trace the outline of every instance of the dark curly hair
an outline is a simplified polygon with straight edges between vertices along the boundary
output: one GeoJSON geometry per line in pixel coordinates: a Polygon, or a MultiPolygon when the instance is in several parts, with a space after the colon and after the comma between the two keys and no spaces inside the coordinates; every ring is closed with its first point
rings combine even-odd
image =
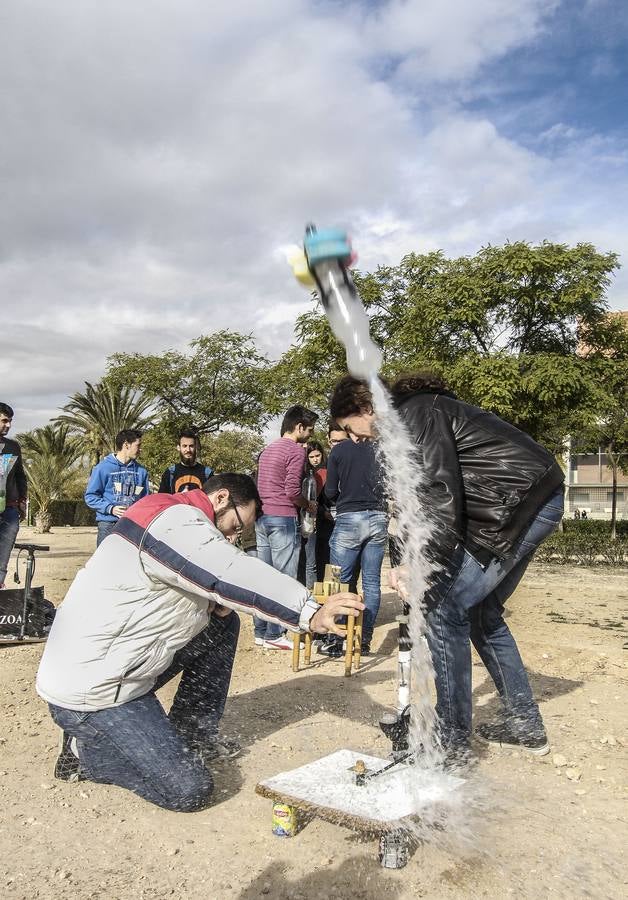
{"type": "Polygon", "coordinates": [[[391,392],[394,401],[398,403],[410,395],[421,391],[438,393],[448,390],[446,383],[435,371],[426,369],[399,376],[391,386],[391,392]]]}
{"type": "Polygon", "coordinates": [[[358,415],[364,412],[372,412],[372,395],[371,390],[367,382],[350,375],[346,375],[337,383],[330,399],[330,415],[333,420],[352,415],[358,415]]]}

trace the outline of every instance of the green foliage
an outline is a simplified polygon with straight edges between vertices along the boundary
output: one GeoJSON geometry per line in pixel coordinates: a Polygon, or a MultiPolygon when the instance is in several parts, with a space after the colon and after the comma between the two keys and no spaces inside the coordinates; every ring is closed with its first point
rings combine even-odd
{"type": "MultiPolygon", "coordinates": [[[[498,247],[487,246],[474,256],[447,259],[442,252],[408,255],[396,267],[380,267],[371,273],[354,275],[360,295],[370,315],[372,336],[384,351],[384,374],[392,378],[404,371],[429,366],[440,372],[462,399],[496,412],[556,451],[577,422],[588,421],[599,408],[594,361],[613,361],[622,331],[620,324],[608,319],[605,293],[619,260],[615,253],[600,253],[589,243],[572,247],[546,242],[536,245],[518,242],[498,247]],[[586,342],[587,354],[577,353],[582,341],[586,342]]],[[[335,381],[346,369],[344,353],[333,337],[319,308],[299,318],[296,341],[273,369],[282,402],[307,402],[322,412],[335,381]]]]}
{"type": "Polygon", "coordinates": [[[75,466],[82,453],[82,448],[79,440],[71,435],[68,425],[48,425],[17,436],[21,446],[28,479],[29,495],[37,507],[36,524],[39,530],[46,533],[50,528],[50,506],[52,501],[65,497],[75,478],[75,466]]]}
{"type": "Polygon", "coordinates": [[[119,386],[126,385],[144,393],[154,404],[160,420],[172,423],[173,430],[185,426],[194,428],[201,434],[214,433],[228,425],[261,431],[270,417],[268,408],[266,376],[269,366],[268,359],[257,351],[250,335],[223,330],[208,335],[201,336],[190,343],[191,352],[187,354],[172,350],[158,354],[119,353],[109,357],[107,378],[119,386]]]}
{"type": "Polygon", "coordinates": [[[604,530],[597,528],[589,529],[569,528],[562,532],[556,532],[541,544],[535,555],[536,561],[560,565],[575,565],[588,566],[605,565],[617,567],[628,566],[628,536],[619,538],[615,540],[611,539],[610,523],[598,523],[607,526],[604,530]]]}
{"type": "Polygon", "coordinates": [[[84,453],[88,454],[92,465],[96,464],[102,457],[115,450],[115,437],[122,430],[128,428],[143,429],[150,420],[146,414],[151,405],[150,398],[136,394],[135,390],[125,384],[116,384],[106,378],[95,385],[85,381],[85,391],[73,394],[68,402],[63,408],[63,413],[54,420],[56,423],[67,426],[70,432],[80,437],[84,453]]]}
{"type": "Polygon", "coordinates": [[[226,430],[214,435],[205,436],[202,440],[202,458],[204,462],[212,467],[216,473],[225,472],[237,472],[250,474],[256,469],[258,456],[266,443],[260,435],[250,431],[240,430],[226,430]]]}

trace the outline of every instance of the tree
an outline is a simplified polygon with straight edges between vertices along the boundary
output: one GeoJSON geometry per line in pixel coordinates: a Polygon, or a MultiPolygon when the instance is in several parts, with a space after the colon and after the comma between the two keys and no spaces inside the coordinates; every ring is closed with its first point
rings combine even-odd
{"type": "Polygon", "coordinates": [[[596,402],[587,420],[576,423],[573,449],[577,452],[597,452],[599,448],[606,455],[612,476],[611,507],[611,539],[616,539],[618,471],[628,472],[628,326],[621,317],[612,314],[608,317],[609,331],[613,339],[600,353],[587,344],[583,345],[582,353],[591,365],[594,376],[596,402]]]}
{"type": "Polygon", "coordinates": [[[115,451],[115,437],[122,429],[143,429],[151,420],[145,415],[151,406],[152,401],[149,397],[138,395],[132,387],[122,384],[115,384],[109,379],[105,378],[95,385],[85,381],[85,391],[73,394],[68,402],[63,408],[63,414],[57,417],[54,422],[68,426],[69,431],[80,438],[85,453],[89,455],[92,465],[109,452],[115,451]]]}
{"type": "MultiPolygon", "coordinates": [[[[606,353],[613,344],[613,329],[608,322],[606,292],[618,261],[615,253],[601,253],[588,243],[573,247],[545,242],[535,246],[518,242],[499,247],[487,246],[474,256],[447,259],[442,252],[407,255],[398,266],[377,268],[374,272],[354,276],[362,300],[371,318],[371,334],[384,353],[383,373],[393,377],[405,371],[427,366],[437,369],[462,399],[494,411],[557,452],[571,423],[576,414],[588,419],[596,404],[594,375],[590,360],[578,351],[585,340],[594,356],[606,353]]],[[[300,318],[296,342],[274,368],[283,381],[284,395],[310,399],[320,409],[333,381],[346,370],[343,354],[327,327],[319,308],[300,318]]]]}
{"type": "Polygon", "coordinates": [[[212,467],[216,473],[227,472],[237,472],[250,474],[256,470],[258,457],[262,450],[265,442],[260,435],[250,431],[240,430],[225,430],[220,433],[204,437],[202,441],[203,461],[212,467]]]}
{"type": "Polygon", "coordinates": [[[267,407],[266,384],[265,378],[269,365],[267,358],[256,350],[251,336],[223,330],[210,335],[201,336],[190,343],[191,352],[187,354],[172,350],[159,354],[118,353],[110,357],[108,363],[108,378],[116,385],[127,385],[142,392],[152,400],[161,419],[173,423],[173,428],[186,426],[195,428],[201,434],[212,434],[227,426],[245,427],[260,432],[270,417],[267,407]]]}
{"type": "Polygon", "coordinates": [[[71,488],[76,476],[75,465],[83,453],[80,441],[70,434],[69,426],[52,424],[17,436],[22,448],[28,481],[30,498],[36,504],[35,525],[38,532],[45,533],[50,531],[51,524],[50,505],[53,500],[62,499],[71,488]]]}

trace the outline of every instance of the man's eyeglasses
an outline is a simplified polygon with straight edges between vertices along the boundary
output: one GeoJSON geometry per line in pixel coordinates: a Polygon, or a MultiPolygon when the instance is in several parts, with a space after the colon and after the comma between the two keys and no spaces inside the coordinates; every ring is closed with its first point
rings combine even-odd
{"type": "Polygon", "coordinates": [[[235,545],[241,548],[242,542],[242,538],[243,532],[245,527],[238,509],[235,503],[231,499],[231,505],[235,513],[238,523],[235,529],[236,540],[235,541],[235,545]]]}

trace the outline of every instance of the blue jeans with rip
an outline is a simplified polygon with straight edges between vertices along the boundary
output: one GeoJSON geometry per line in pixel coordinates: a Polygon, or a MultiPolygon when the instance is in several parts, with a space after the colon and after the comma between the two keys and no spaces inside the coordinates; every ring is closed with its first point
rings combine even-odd
{"type": "MultiPolygon", "coordinates": [[[[263,515],[256,521],[257,556],[275,569],[296,579],[297,575],[301,540],[298,518],[294,516],[277,516],[263,515]]],[[[276,639],[284,633],[284,629],[280,626],[255,617],[254,624],[255,637],[267,640],[276,639]]]]}
{"type": "Polygon", "coordinates": [[[365,607],[363,621],[363,641],[368,644],[371,640],[381,600],[381,571],[387,540],[388,516],[383,512],[372,510],[340,513],[336,518],[330,542],[330,559],[332,565],[339,565],[341,569],[340,578],[341,583],[350,583],[353,577],[357,560],[361,559],[362,589],[365,607]]]}
{"type": "Polygon", "coordinates": [[[89,712],[75,711],[48,704],[53,720],[65,731],[76,739],[81,767],[89,779],[101,783],[113,784],[131,790],[146,800],[169,810],[191,812],[208,806],[213,788],[213,778],[193,750],[194,743],[211,742],[216,736],[227,696],[239,630],[239,617],[233,612],[224,618],[212,616],[207,627],[175,654],[172,664],[158,679],[154,689],[142,696],[116,707],[89,712]],[[170,712],[166,714],[154,692],[181,672],[182,676],[170,712]]]}
{"type": "Polygon", "coordinates": [[[19,512],[17,508],[11,507],[7,507],[0,515],[0,586],[4,583],[6,579],[10,557],[19,529],[19,512]]]}
{"type": "Polygon", "coordinates": [[[560,488],[543,506],[514,545],[510,556],[506,559],[494,558],[487,567],[482,565],[464,547],[460,547],[451,568],[442,574],[427,600],[428,641],[434,665],[437,697],[436,710],[445,747],[462,748],[467,747],[471,735],[472,717],[472,682],[471,641],[494,682],[503,703],[504,717],[518,736],[544,736],[544,727],[517,645],[503,617],[505,603],[520,582],[536,549],[558,526],[563,514],[564,492],[560,488]]]}

